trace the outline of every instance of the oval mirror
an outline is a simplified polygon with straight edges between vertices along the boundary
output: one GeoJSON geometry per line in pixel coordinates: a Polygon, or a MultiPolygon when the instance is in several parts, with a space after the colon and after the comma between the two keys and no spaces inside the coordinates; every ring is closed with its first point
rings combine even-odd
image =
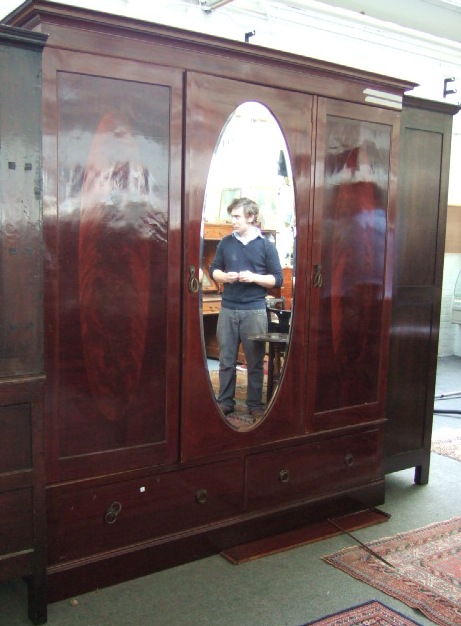
{"type": "Polygon", "coordinates": [[[214,151],[208,175],[202,221],[201,272],[202,337],[205,361],[209,372],[210,385],[220,412],[230,427],[240,431],[246,431],[255,427],[264,419],[282,378],[284,358],[288,351],[294,295],[295,215],[292,173],[286,143],[278,123],[268,108],[257,102],[245,102],[234,111],[225,124],[214,151]]]}

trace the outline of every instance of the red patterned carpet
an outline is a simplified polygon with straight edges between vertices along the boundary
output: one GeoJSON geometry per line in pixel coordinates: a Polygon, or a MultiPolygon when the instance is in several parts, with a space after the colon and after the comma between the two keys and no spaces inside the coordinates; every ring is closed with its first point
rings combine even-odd
{"type": "Polygon", "coordinates": [[[452,519],[368,543],[367,547],[369,551],[360,546],[347,548],[322,558],[328,563],[357,578],[420,611],[435,623],[444,626],[461,626],[461,516],[452,519]]]}
{"type": "Polygon", "coordinates": [[[340,612],[310,623],[304,626],[416,626],[420,626],[419,623],[406,617],[399,613],[394,611],[377,601],[372,601],[362,605],[340,612]]]}

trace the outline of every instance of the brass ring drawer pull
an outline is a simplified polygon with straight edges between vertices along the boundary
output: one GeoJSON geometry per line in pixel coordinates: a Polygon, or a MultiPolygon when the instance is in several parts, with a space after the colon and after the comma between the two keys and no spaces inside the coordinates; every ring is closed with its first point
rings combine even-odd
{"type": "Polygon", "coordinates": [[[120,512],[122,508],[121,502],[115,501],[108,508],[105,515],[104,519],[107,524],[113,524],[117,521],[117,517],[120,512]]]}
{"type": "Polygon", "coordinates": [[[352,467],[355,461],[354,455],[351,453],[349,453],[345,455],[344,461],[347,467],[352,467]]]}
{"type": "Polygon", "coordinates": [[[285,483],[289,482],[290,478],[290,471],[287,469],[281,469],[279,473],[279,478],[280,482],[285,483]]]}
{"type": "Polygon", "coordinates": [[[195,498],[197,503],[200,504],[205,504],[207,500],[208,496],[207,490],[205,489],[198,489],[196,493],[195,498]]]}

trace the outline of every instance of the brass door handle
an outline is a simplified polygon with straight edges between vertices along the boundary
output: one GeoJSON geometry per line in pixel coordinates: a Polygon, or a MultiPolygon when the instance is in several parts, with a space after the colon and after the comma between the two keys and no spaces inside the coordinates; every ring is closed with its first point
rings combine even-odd
{"type": "Polygon", "coordinates": [[[189,281],[188,285],[189,287],[189,291],[192,293],[197,293],[199,290],[199,281],[196,275],[196,269],[194,265],[190,265],[189,270],[190,274],[189,275],[189,281]]]}
{"type": "Polygon", "coordinates": [[[314,267],[314,271],[313,286],[317,288],[321,288],[323,281],[322,272],[322,268],[321,264],[315,264],[314,267]]]}

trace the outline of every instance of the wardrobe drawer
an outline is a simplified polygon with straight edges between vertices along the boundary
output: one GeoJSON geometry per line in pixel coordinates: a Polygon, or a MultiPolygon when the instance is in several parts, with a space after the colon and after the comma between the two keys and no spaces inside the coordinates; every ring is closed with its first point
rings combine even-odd
{"type": "Polygon", "coordinates": [[[242,512],[243,502],[243,464],[239,461],[229,461],[135,480],[74,491],[59,488],[51,489],[48,495],[48,508],[49,562],[56,563],[105,551],[188,529],[229,517],[242,512]]]}
{"type": "Polygon", "coordinates": [[[264,508],[271,505],[310,499],[358,485],[371,480],[378,479],[381,475],[381,466],[382,436],[381,431],[373,430],[356,434],[344,436],[252,456],[247,459],[246,506],[250,509],[264,508]]]}

